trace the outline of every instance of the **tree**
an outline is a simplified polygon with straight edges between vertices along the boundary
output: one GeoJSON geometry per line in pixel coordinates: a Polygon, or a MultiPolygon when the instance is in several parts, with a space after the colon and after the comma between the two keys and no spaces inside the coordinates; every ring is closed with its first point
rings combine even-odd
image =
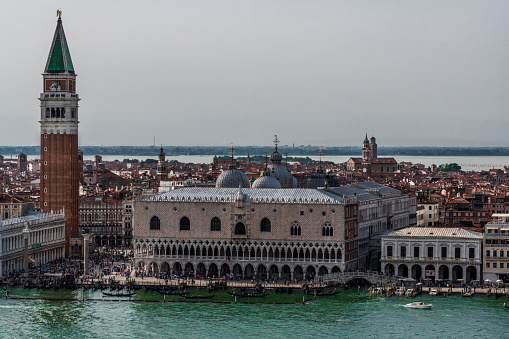
{"type": "Polygon", "coordinates": [[[447,164],[443,164],[439,165],[438,170],[439,171],[450,171],[454,172],[461,171],[461,166],[460,166],[456,163],[449,163],[451,164],[445,163],[447,164]]]}

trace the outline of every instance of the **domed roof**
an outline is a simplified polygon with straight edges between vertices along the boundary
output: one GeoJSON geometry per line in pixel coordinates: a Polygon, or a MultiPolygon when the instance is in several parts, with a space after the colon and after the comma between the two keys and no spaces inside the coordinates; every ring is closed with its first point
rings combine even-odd
{"type": "Polygon", "coordinates": [[[274,153],[271,154],[270,159],[272,163],[276,163],[281,162],[283,158],[282,154],[277,151],[277,148],[274,153]]]}
{"type": "Polygon", "coordinates": [[[250,188],[249,180],[246,174],[242,170],[231,168],[222,172],[218,177],[216,181],[216,188],[239,188],[239,186],[246,188],[250,188]]]}
{"type": "Polygon", "coordinates": [[[282,188],[280,183],[276,178],[269,175],[270,176],[262,176],[255,180],[252,186],[252,188],[265,188],[278,189],[282,188]]]}
{"type": "Polygon", "coordinates": [[[295,177],[294,177],[286,166],[282,164],[271,164],[273,165],[269,165],[268,170],[271,176],[277,179],[281,185],[281,188],[296,188],[298,187],[298,183],[295,177]]]}
{"type": "Polygon", "coordinates": [[[165,156],[165,154],[163,150],[163,148],[161,145],[160,151],[158,155],[159,156],[165,156]]]}

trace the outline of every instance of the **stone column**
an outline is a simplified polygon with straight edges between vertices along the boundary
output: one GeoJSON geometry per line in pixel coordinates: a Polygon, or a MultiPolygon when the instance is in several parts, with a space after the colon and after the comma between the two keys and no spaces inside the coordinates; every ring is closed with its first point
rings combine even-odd
{"type": "Polygon", "coordinates": [[[28,254],[29,248],[29,242],[30,232],[28,228],[28,222],[25,222],[25,227],[22,232],[22,234],[24,241],[24,254],[23,265],[24,273],[28,275],[29,269],[29,258],[28,254]]]}
{"type": "Polygon", "coordinates": [[[84,262],[84,276],[87,276],[89,273],[89,244],[91,236],[90,234],[83,234],[83,240],[84,262]]]}

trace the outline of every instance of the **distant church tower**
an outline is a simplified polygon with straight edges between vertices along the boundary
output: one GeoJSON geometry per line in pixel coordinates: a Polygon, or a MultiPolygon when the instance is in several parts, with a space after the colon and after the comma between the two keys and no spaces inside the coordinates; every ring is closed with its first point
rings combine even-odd
{"type": "Polygon", "coordinates": [[[366,133],[366,136],[363,143],[362,154],[362,158],[364,161],[368,161],[371,160],[371,147],[366,133]]]}
{"type": "Polygon", "coordinates": [[[79,208],[79,164],[78,141],[78,104],[79,98],[76,92],[76,77],[60,16],[60,11],[58,11],[58,20],[49,55],[43,75],[43,92],[40,96],[41,118],[40,122],[41,130],[41,177],[40,184],[41,212],[54,212],[65,211],[66,221],[65,225],[66,255],[70,255],[69,244],[71,235],[79,232],[78,224],[79,208]]]}
{"type": "Polygon", "coordinates": [[[163,149],[162,145],[159,153],[158,156],[157,172],[156,176],[158,180],[160,180],[164,177],[167,177],[167,171],[165,158],[165,154],[163,150],[163,149]]]}

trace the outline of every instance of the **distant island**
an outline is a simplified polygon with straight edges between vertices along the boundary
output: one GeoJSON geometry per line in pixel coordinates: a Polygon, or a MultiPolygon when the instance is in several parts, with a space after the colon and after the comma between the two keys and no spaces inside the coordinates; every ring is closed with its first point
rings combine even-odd
{"type": "MultiPolygon", "coordinates": [[[[509,156],[509,147],[416,147],[378,147],[378,156],[509,156]]],[[[358,146],[329,147],[313,146],[291,146],[283,145],[278,147],[283,156],[298,157],[316,156],[320,148],[324,156],[360,156],[362,149],[358,146]]],[[[156,156],[159,152],[160,146],[79,146],[86,156],[95,155],[156,156]]],[[[166,156],[189,155],[206,155],[229,156],[228,144],[224,146],[163,146],[166,156]]],[[[274,151],[274,146],[235,146],[237,155],[244,156],[248,154],[251,156],[253,161],[259,161],[259,157],[253,158],[253,156],[262,156],[262,161],[265,154],[269,155],[274,151]]],[[[40,155],[40,146],[0,146],[0,155],[6,157],[15,156],[20,153],[24,153],[27,155],[40,155]]]]}

